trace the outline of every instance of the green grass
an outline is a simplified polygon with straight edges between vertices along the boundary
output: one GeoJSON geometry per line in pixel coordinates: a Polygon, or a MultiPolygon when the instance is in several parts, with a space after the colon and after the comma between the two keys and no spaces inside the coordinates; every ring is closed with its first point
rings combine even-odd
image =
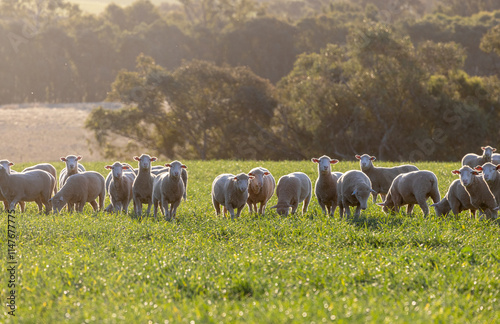
{"type": "MultiPolygon", "coordinates": [[[[436,218],[433,211],[426,219],[417,206],[413,216],[400,215],[388,216],[369,201],[369,207],[358,220],[334,218],[323,216],[315,197],[307,214],[282,217],[267,209],[265,217],[251,216],[246,208],[239,220],[233,221],[216,217],[210,200],[210,185],[217,174],[245,172],[258,165],[266,166],[276,178],[293,171],[304,171],[314,182],[317,176],[316,165],[310,162],[214,161],[182,161],[189,167],[188,202],[181,202],[176,222],[154,221],[151,217],[139,222],[124,215],[94,214],[87,205],[83,214],[40,215],[32,202],[25,214],[17,214],[18,282],[16,318],[10,317],[4,307],[0,321],[6,323],[58,323],[62,322],[89,323],[211,323],[321,323],[325,322],[426,323],[492,323],[500,321],[500,229],[496,222],[471,219],[466,212],[457,217],[436,218]]],[[[432,170],[438,175],[442,197],[455,177],[449,172],[459,164],[443,163],[417,163],[418,168],[432,170]]],[[[356,162],[341,162],[333,168],[340,171],[360,168],[356,162]]],[[[8,276],[5,270],[0,289],[2,302],[6,301],[8,276]]],[[[2,260],[6,260],[7,245],[5,233],[0,238],[2,260]]],[[[104,163],[83,163],[89,169],[104,172],[104,163]]],[[[4,211],[0,225],[6,234],[7,215],[4,211]]],[[[16,165],[14,169],[19,170],[27,165],[16,165]]]]}

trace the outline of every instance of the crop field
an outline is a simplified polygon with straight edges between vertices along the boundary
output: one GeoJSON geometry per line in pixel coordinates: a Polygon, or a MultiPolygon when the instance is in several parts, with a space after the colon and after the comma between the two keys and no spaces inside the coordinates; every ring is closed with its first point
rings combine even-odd
{"type": "MultiPolygon", "coordinates": [[[[306,172],[315,181],[317,177],[317,165],[311,162],[225,161],[181,161],[189,167],[188,201],[180,204],[176,221],[168,222],[148,217],[138,220],[126,215],[94,213],[88,203],[83,214],[39,214],[35,203],[28,203],[26,213],[15,213],[16,251],[16,317],[8,315],[9,307],[2,308],[0,323],[325,323],[491,323],[500,322],[500,231],[499,222],[473,219],[465,212],[456,217],[437,218],[432,208],[429,217],[424,218],[418,205],[413,215],[386,215],[369,199],[369,207],[358,219],[333,217],[324,216],[314,196],[306,215],[279,216],[268,207],[265,216],[249,215],[247,207],[236,221],[215,216],[210,197],[211,183],[218,174],[246,172],[259,165],[268,168],[276,178],[294,171],[306,172]]],[[[455,177],[450,171],[459,167],[459,163],[415,163],[421,169],[436,172],[442,198],[455,177]]],[[[2,212],[0,225],[4,234],[0,236],[3,277],[0,285],[1,301],[5,305],[10,292],[7,268],[7,212],[2,212]]],[[[105,165],[113,162],[81,162],[89,170],[96,170],[106,175],[105,165]]],[[[359,162],[341,162],[332,167],[335,172],[359,168],[359,162]]],[[[32,164],[26,163],[12,167],[19,171],[32,164]]],[[[275,195],[267,206],[273,206],[277,200],[275,195]]],[[[395,163],[374,163],[380,166],[389,166],[395,163]]],[[[63,163],[54,163],[59,172],[63,163]]]]}

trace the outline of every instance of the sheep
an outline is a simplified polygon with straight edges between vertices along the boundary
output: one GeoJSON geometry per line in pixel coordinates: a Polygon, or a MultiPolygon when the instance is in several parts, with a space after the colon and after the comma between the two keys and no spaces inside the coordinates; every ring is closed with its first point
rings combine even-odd
{"type": "Polygon", "coordinates": [[[477,209],[486,214],[487,217],[491,219],[497,218],[498,212],[498,206],[494,196],[483,177],[479,176],[479,172],[467,166],[463,166],[458,170],[453,170],[452,173],[460,176],[461,183],[469,195],[471,204],[477,209]]]}
{"type": "Polygon", "coordinates": [[[361,169],[369,178],[371,182],[374,192],[372,192],[373,198],[373,203],[376,203],[377,197],[380,193],[382,200],[385,200],[385,197],[391,185],[394,178],[400,174],[419,170],[416,166],[407,164],[393,167],[375,167],[372,162],[377,159],[375,156],[371,156],[367,154],[360,155],[355,155],[356,159],[360,160],[360,165],[361,169]]]}
{"type": "Polygon", "coordinates": [[[355,218],[359,217],[361,210],[365,210],[367,207],[367,203],[370,193],[375,192],[371,187],[371,183],[369,177],[363,172],[356,170],[351,170],[344,173],[337,181],[337,199],[340,217],[343,217],[344,211],[349,218],[350,214],[350,207],[356,205],[355,218]]]}
{"type": "Polygon", "coordinates": [[[152,204],[153,183],[155,176],[151,174],[151,163],[157,160],[157,157],[152,157],[146,154],[142,154],[140,157],[134,156],[134,160],[138,161],[139,170],[137,176],[134,181],[132,186],[134,207],[136,216],[140,217],[142,213],[142,204],[148,204],[146,215],[149,216],[152,204]]]}
{"type": "Polygon", "coordinates": [[[25,173],[13,173],[9,174],[7,168],[0,164],[0,190],[6,202],[7,209],[10,211],[14,210],[17,203],[21,201],[34,201],[37,203],[40,213],[42,210],[42,205],[45,206],[45,213],[48,214],[51,207],[50,200],[55,181],[55,178],[48,172],[41,170],[36,170],[25,173]]]}
{"type": "Polygon", "coordinates": [[[217,215],[221,215],[220,205],[224,206],[224,217],[228,211],[229,212],[232,220],[239,217],[244,207],[248,200],[248,192],[249,180],[255,178],[244,173],[237,174],[239,175],[227,174],[223,174],[219,175],[213,180],[211,193],[213,205],[217,215]],[[237,210],[235,215],[234,209],[237,210]]]}
{"type": "Polygon", "coordinates": [[[318,172],[319,176],[315,184],[315,194],[319,204],[323,211],[323,213],[333,215],[337,206],[337,176],[331,172],[331,165],[340,162],[336,159],[332,159],[324,154],[321,158],[312,158],[311,161],[318,164],[318,172]]]}
{"type": "MultiPolygon", "coordinates": [[[[187,170],[183,168],[181,172],[181,177],[184,184],[185,190],[184,189],[183,200],[187,202],[187,187],[188,175],[187,170]]],[[[169,171],[169,167],[159,165],[157,166],[152,166],[151,171],[151,173],[157,176],[169,171]]]]}
{"type": "Polygon", "coordinates": [[[441,200],[438,185],[438,181],[436,176],[433,172],[426,170],[421,170],[400,174],[395,178],[383,203],[377,204],[382,207],[384,212],[397,213],[402,205],[407,205],[407,213],[411,214],[413,210],[414,204],[418,204],[426,217],[429,213],[429,209],[426,202],[429,196],[435,204],[441,200]]]}
{"type": "Polygon", "coordinates": [[[463,211],[470,210],[471,215],[475,217],[476,209],[471,203],[469,195],[461,183],[459,179],[455,179],[450,185],[448,191],[443,199],[437,203],[432,204],[431,207],[434,207],[437,216],[447,216],[451,210],[455,216],[463,211]]]}
{"type": "Polygon", "coordinates": [[[105,183],[106,190],[110,197],[110,204],[104,210],[108,212],[114,211],[119,212],[124,211],[128,215],[128,207],[132,198],[132,185],[136,177],[132,167],[125,163],[116,162],[112,165],[106,165],[104,168],[111,171],[106,178],[105,183]]]}
{"type": "Polygon", "coordinates": [[[66,163],[66,167],[61,170],[59,178],[59,188],[63,187],[68,177],[72,175],[86,171],[83,165],[79,164],[78,161],[82,159],[82,156],[69,155],[65,157],[61,157],[60,160],[66,163]]]}
{"type": "Polygon", "coordinates": [[[248,196],[247,202],[249,209],[250,213],[257,212],[263,215],[264,215],[266,205],[269,200],[272,196],[274,192],[276,185],[275,179],[270,172],[266,169],[261,167],[257,167],[252,169],[247,175],[255,177],[249,181],[248,196]],[[257,211],[257,204],[260,203],[259,211],[257,211]]]}
{"type": "Polygon", "coordinates": [[[177,209],[184,195],[185,191],[184,182],[181,177],[182,173],[182,170],[187,169],[187,166],[178,161],[174,161],[164,165],[169,168],[169,171],[163,173],[155,178],[153,189],[152,201],[154,208],[154,217],[157,218],[157,212],[159,203],[166,220],[168,221],[175,218],[177,209]],[[168,209],[170,204],[170,210],[168,209]]]}
{"type": "Polygon", "coordinates": [[[100,173],[93,171],[87,171],[75,174],[67,178],[65,184],[51,200],[53,212],[59,213],[64,206],[68,204],[68,211],[72,213],[76,205],[76,212],[83,212],[83,209],[86,202],[89,202],[94,211],[101,211],[103,208],[105,196],[105,179],[100,173]],[[99,198],[99,204],[98,206],[95,199],[99,198]]]}
{"type": "Polygon", "coordinates": [[[500,164],[500,154],[496,153],[494,153],[493,155],[492,153],[491,159],[491,163],[495,164],[496,165],[500,164]]]}
{"type": "Polygon", "coordinates": [[[299,203],[303,202],[302,214],[307,213],[308,206],[312,197],[312,183],[309,177],[305,173],[299,172],[295,172],[283,176],[279,179],[276,190],[276,194],[278,198],[277,204],[270,209],[276,209],[278,214],[288,216],[290,206],[292,209],[292,215],[296,212],[299,203]]]}
{"type": "MultiPolygon", "coordinates": [[[[52,164],[48,163],[42,163],[24,169],[22,172],[27,172],[35,170],[41,170],[45,171],[49,173],[56,179],[57,179],[57,173],[55,168],[52,164]]],[[[57,192],[57,184],[55,184],[53,190],[54,194],[58,193],[57,192]]]]}
{"type": "Polygon", "coordinates": [[[483,173],[483,179],[487,184],[495,198],[497,204],[500,204],[500,175],[498,171],[500,169],[500,165],[495,165],[489,162],[477,167],[476,165],[475,170],[479,171],[483,173]]]}
{"type": "MultiPolygon", "coordinates": [[[[7,171],[8,174],[14,173],[18,173],[17,172],[13,170],[12,171],[10,167],[15,164],[7,160],[0,160],[0,165],[4,167],[7,171]]],[[[1,190],[0,191],[0,201],[2,201],[4,205],[4,209],[7,210],[9,210],[9,206],[6,198],[2,195],[1,190]]],[[[25,202],[21,201],[19,201],[19,205],[22,213],[25,209],[25,202]]]]}
{"type": "Polygon", "coordinates": [[[485,146],[487,147],[480,147],[483,151],[483,155],[481,156],[478,155],[473,153],[469,153],[465,155],[462,159],[461,164],[463,166],[469,166],[473,168],[479,165],[483,165],[484,163],[491,162],[492,160],[492,155],[496,150],[497,149],[490,146],[485,146]]]}

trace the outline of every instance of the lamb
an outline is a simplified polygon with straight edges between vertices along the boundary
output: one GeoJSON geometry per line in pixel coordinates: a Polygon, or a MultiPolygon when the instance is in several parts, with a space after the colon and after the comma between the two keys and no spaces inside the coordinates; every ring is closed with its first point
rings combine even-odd
{"type": "Polygon", "coordinates": [[[484,163],[491,162],[492,160],[492,155],[496,150],[497,149],[490,146],[485,146],[487,147],[480,147],[483,151],[483,155],[482,156],[472,153],[467,154],[463,157],[461,162],[462,166],[469,166],[473,168],[479,165],[483,165],[484,163]]]}
{"type": "Polygon", "coordinates": [[[40,170],[36,170],[25,173],[13,173],[9,174],[7,169],[2,165],[0,165],[0,190],[5,200],[9,210],[14,210],[17,203],[21,201],[34,201],[37,203],[40,213],[42,210],[42,205],[45,206],[45,212],[47,215],[51,208],[50,201],[51,195],[55,182],[55,178],[48,172],[40,170]]]}
{"type": "Polygon", "coordinates": [[[356,206],[355,218],[359,217],[361,210],[365,210],[367,207],[367,202],[370,194],[375,191],[370,187],[372,186],[369,177],[364,173],[357,170],[350,170],[343,174],[337,181],[337,200],[339,208],[339,214],[341,218],[345,212],[348,218],[350,215],[350,206],[356,206]]]}
{"type": "Polygon", "coordinates": [[[295,172],[283,176],[279,179],[276,190],[276,194],[278,198],[278,202],[275,206],[271,207],[272,209],[276,208],[278,214],[288,216],[290,206],[292,209],[292,215],[296,212],[299,203],[303,202],[302,214],[306,213],[312,196],[312,184],[310,178],[305,173],[299,172],[295,172]]]}
{"type": "Polygon", "coordinates": [[[375,203],[377,199],[379,193],[384,201],[385,200],[385,196],[388,192],[393,180],[400,174],[419,170],[416,166],[407,164],[393,167],[375,167],[372,162],[377,159],[375,156],[371,156],[367,154],[360,155],[355,155],[356,158],[360,160],[360,165],[361,169],[369,178],[371,182],[374,192],[372,192],[373,198],[373,202],[375,203]]]}
{"type": "Polygon", "coordinates": [[[110,204],[105,210],[109,212],[114,211],[118,212],[125,211],[128,215],[128,207],[132,198],[132,185],[136,177],[132,167],[125,163],[116,162],[112,165],[106,165],[104,169],[111,170],[106,179],[105,184],[106,189],[110,197],[110,204]]]}
{"type": "Polygon", "coordinates": [[[242,173],[237,175],[229,174],[221,174],[214,179],[211,192],[213,205],[218,216],[221,212],[220,205],[224,206],[224,217],[227,211],[229,211],[232,220],[239,217],[244,207],[248,200],[248,192],[249,180],[255,177],[242,173]],[[237,210],[236,214],[233,210],[237,210]]]}
{"type": "MultiPolygon", "coordinates": [[[[187,186],[188,176],[187,169],[183,168],[181,172],[181,177],[184,184],[185,189],[183,197],[184,201],[187,201],[187,186]]],[[[152,166],[151,171],[151,173],[157,176],[169,171],[169,167],[165,167],[160,165],[156,166],[152,166]]]]}
{"type": "MultiPolygon", "coordinates": [[[[42,163],[24,169],[22,172],[27,172],[35,170],[41,170],[45,171],[49,173],[56,179],[57,179],[57,175],[55,167],[52,164],[48,163],[42,163]]],[[[54,194],[58,193],[57,192],[57,184],[55,184],[53,190],[54,194]]]]}
{"type": "Polygon", "coordinates": [[[498,206],[500,203],[500,175],[498,171],[500,169],[500,165],[495,165],[489,162],[481,166],[476,166],[475,170],[483,172],[483,179],[487,184],[490,190],[494,196],[498,206]]]}
{"type": "Polygon", "coordinates": [[[493,219],[497,218],[498,212],[498,206],[494,196],[483,177],[479,176],[479,172],[467,166],[462,166],[462,168],[458,170],[453,170],[452,173],[460,176],[461,183],[465,188],[470,197],[470,203],[477,209],[486,214],[487,218],[493,219]]]}
{"type": "Polygon", "coordinates": [[[157,161],[157,157],[152,157],[146,154],[142,154],[140,157],[134,156],[134,160],[138,161],[139,170],[137,176],[134,181],[132,187],[134,207],[136,216],[140,217],[142,213],[142,204],[148,204],[147,212],[145,213],[149,216],[152,204],[153,183],[155,176],[151,174],[151,162],[157,161]]]}
{"type": "Polygon", "coordinates": [[[154,183],[152,201],[154,208],[154,217],[157,218],[157,212],[159,204],[167,221],[174,219],[176,215],[176,211],[182,199],[185,195],[185,191],[184,182],[181,177],[182,173],[182,170],[187,169],[187,166],[178,161],[174,161],[164,165],[169,168],[169,170],[156,177],[154,183]]]}
{"type": "Polygon", "coordinates": [[[436,216],[447,216],[451,210],[455,216],[463,211],[470,210],[471,215],[475,216],[476,208],[471,204],[469,195],[465,189],[462,185],[459,179],[455,179],[451,184],[444,198],[440,201],[431,205],[435,210],[436,216]]]}
{"type": "Polygon", "coordinates": [[[247,204],[248,204],[250,213],[257,212],[263,215],[264,215],[266,205],[269,200],[272,196],[274,192],[276,185],[275,179],[270,172],[266,169],[261,167],[257,167],[252,169],[247,175],[255,177],[249,181],[248,196],[247,204]],[[257,204],[260,203],[259,211],[257,211],[257,204]]]}
{"type": "Polygon", "coordinates": [[[59,188],[63,187],[68,177],[75,174],[84,172],[86,171],[83,165],[79,164],[78,161],[82,159],[82,156],[69,155],[65,157],[61,157],[60,160],[66,163],[66,167],[61,170],[59,178],[59,188]]]}
{"type": "Polygon", "coordinates": [[[105,196],[105,179],[100,173],[93,171],[87,171],[82,173],[78,173],[68,177],[65,184],[51,200],[53,212],[59,213],[66,204],[68,205],[68,211],[71,213],[74,209],[75,205],[77,212],[83,212],[83,209],[86,202],[90,203],[94,211],[102,210],[103,208],[105,196]],[[99,204],[98,206],[95,199],[99,198],[99,204]]]}
{"type": "Polygon", "coordinates": [[[438,185],[438,181],[436,176],[433,172],[426,170],[422,170],[420,171],[415,171],[398,175],[394,180],[391,186],[384,202],[377,204],[383,207],[383,212],[394,212],[398,213],[401,206],[403,205],[407,205],[407,213],[411,214],[413,210],[414,204],[418,204],[426,217],[429,213],[429,209],[426,202],[429,196],[435,204],[441,200],[438,185]]]}
{"type": "Polygon", "coordinates": [[[325,214],[333,215],[337,206],[337,176],[331,172],[331,165],[340,162],[336,159],[332,159],[325,155],[319,158],[312,158],[311,161],[318,164],[318,172],[319,176],[315,184],[315,193],[319,204],[325,214]]]}
{"type": "MultiPolygon", "coordinates": [[[[17,172],[13,170],[12,171],[10,167],[15,164],[7,160],[0,160],[0,166],[2,166],[6,169],[8,174],[14,173],[18,173],[17,172]]],[[[7,201],[5,197],[2,194],[0,189],[0,201],[2,201],[4,205],[4,209],[7,210],[9,210],[9,206],[7,201]]],[[[22,213],[25,209],[25,202],[21,201],[19,201],[19,205],[22,213]]]]}

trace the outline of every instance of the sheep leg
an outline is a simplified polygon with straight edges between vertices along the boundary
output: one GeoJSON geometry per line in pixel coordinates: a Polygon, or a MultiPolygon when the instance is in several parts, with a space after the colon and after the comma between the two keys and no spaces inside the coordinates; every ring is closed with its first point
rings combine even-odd
{"type": "Polygon", "coordinates": [[[169,208],[169,203],[166,199],[162,199],[161,201],[161,205],[163,210],[165,219],[166,221],[170,221],[172,216],[171,214],[171,210],[169,208]]]}
{"type": "Polygon", "coordinates": [[[227,214],[228,213],[228,209],[225,207],[227,206],[223,206],[223,215],[225,219],[227,214]]]}
{"type": "Polygon", "coordinates": [[[406,210],[407,215],[411,215],[413,211],[414,205],[415,204],[408,204],[406,210]]]}
{"type": "MultiPolygon", "coordinates": [[[[254,207],[253,203],[249,202],[247,202],[247,204],[249,209],[249,213],[252,214],[253,214],[254,211],[253,210],[253,205],[254,207]]],[[[256,209],[254,210],[256,211],[258,210],[256,209]]]]}
{"type": "Polygon", "coordinates": [[[35,203],[37,204],[39,211],[39,213],[42,213],[43,209],[43,206],[42,201],[39,197],[36,201],[35,199],[35,203]]]}
{"type": "Polygon", "coordinates": [[[330,214],[333,218],[336,209],[337,207],[337,203],[334,201],[332,201],[331,204],[331,210],[330,214]]]}
{"type": "Polygon", "coordinates": [[[375,204],[377,200],[378,192],[373,192],[371,193],[373,197],[373,203],[375,204]]]}
{"type": "Polygon", "coordinates": [[[89,202],[92,207],[95,213],[98,209],[98,205],[96,201],[97,200],[92,200],[94,201],[89,202]]]}
{"type": "Polygon", "coordinates": [[[266,203],[262,202],[260,203],[259,214],[264,215],[265,211],[266,203]]]}
{"type": "Polygon", "coordinates": [[[338,203],[339,211],[339,217],[342,218],[343,218],[344,211],[344,207],[343,203],[341,199],[339,199],[339,205],[338,203]]]}
{"type": "Polygon", "coordinates": [[[124,206],[124,210],[127,215],[128,215],[128,211],[130,202],[130,200],[129,200],[125,202],[124,206]]]}
{"type": "Polygon", "coordinates": [[[216,214],[216,216],[219,216],[221,213],[220,207],[220,203],[216,201],[214,196],[212,196],[212,201],[216,214]]]}
{"type": "Polygon", "coordinates": [[[142,204],[140,200],[138,198],[134,197],[133,200],[134,204],[134,208],[135,216],[137,217],[141,217],[142,211],[142,204]]]}
{"type": "Polygon", "coordinates": [[[151,200],[150,202],[149,200],[147,209],[146,214],[146,216],[149,216],[152,206],[151,200]]]}
{"type": "Polygon", "coordinates": [[[157,220],[158,204],[158,200],[156,200],[153,196],[153,213],[155,220],[157,220]]]}
{"type": "Polygon", "coordinates": [[[180,204],[181,201],[179,200],[175,202],[171,205],[171,209],[170,214],[172,219],[175,219],[176,217],[176,213],[177,209],[180,204]]]}
{"type": "Polygon", "coordinates": [[[304,200],[303,204],[302,213],[305,214],[307,212],[309,203],[310,203],[311,197],[311,192],[310,195],[304,200]]]}
{"type": "Polygon", "coordinates": [[[48,201],[44,201],[43,203],[45,207],[45,214],[48,215],[50,211],[51,209],[52,211],[52,205],[50,200],[46,200],[48,201]]]}
{"type": "Polygon", "coordinates": [[[324,214],[327,214],[328,213],[326,207],[325,203],[322,201],[318,200],[318,202],[324,214]]]}
{"type": "MultiPolygon", "coordinates": [[[[241,213],[243,209],[242,207],[240,208],[236,208],[237,212],[236,213],[235,218],[239,218],[241,213]]],[[[255,209],[256,211],[258,210],[256,209],[255,209]]]]}
{"type": "Polygon", "coordinates": [[[99,208],[98,211],[102,211],[104,207],[105,195],[105,191],[103,191],[99,196],[99,206],[98,204],[99,208]]]}
{"type": "Polygon", "coordinates": [[[355,209],[354,217],[355,219],[359,218],[361,212],[361,208],[359,204],[357,207],[356,205],[356,211],[355,209]]]}
{"type": "Polygon", "coordinates": [[[80,202],[76,204],[77,212],[81,212],[79,213],[83,212],[83,207],[84,209],[85,202],[80,202]]]}
{"type": "Polygon", "coordinates": [[[231,218],[233,221],[235,217],[234,208],[230,205],[226,206],[225,205],[224,212],[225,215],[226,211],[226,210],[230,213],[231,217],[231,218]]]}
{"type": "Polygon", "coordinates": [[[108,213],[109,213],[113,212],[114,208],[113,210],[113,205],[111,203],[103,210],[108,213]]]}

